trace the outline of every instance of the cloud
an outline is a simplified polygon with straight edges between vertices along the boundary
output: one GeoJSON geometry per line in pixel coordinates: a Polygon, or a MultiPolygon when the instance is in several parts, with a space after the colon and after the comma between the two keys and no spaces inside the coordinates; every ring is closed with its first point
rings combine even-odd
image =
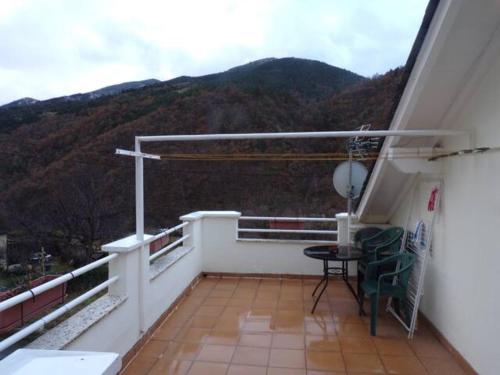
{"type": "Polygon", "coordinates": [[[0,14],[0,104],[26,96],[42,99],[92,90],[108,85],[126,81],[150,78],[169,79],[179,75],[199,75],[222,71],[234,66],[260,58],[293,56],[319,60],[369,76],[404,64],[421,21],[427,0],[358,0],[210,0],[170,0],[87,0],[83,2],[58,0],[3,0],[0,14]]]}

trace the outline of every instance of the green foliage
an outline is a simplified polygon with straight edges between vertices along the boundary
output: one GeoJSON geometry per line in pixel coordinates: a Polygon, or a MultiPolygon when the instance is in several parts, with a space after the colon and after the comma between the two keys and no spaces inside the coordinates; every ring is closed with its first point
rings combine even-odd
{"type": "Polygon", "coordinates": [[[107,280],[108,278],[108,268],[106,264],[100,267],[83,274],[68,282],[67,291],[68,294],[80,293],[85,292],[107,280]]]}

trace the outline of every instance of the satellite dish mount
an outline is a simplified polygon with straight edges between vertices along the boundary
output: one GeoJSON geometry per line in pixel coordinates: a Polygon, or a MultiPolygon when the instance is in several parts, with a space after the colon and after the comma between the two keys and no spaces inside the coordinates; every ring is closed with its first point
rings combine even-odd
{"type": "MultiPolygon", "coordinates": [[[[368,171],[364,164],[358,161],[354,161],[353,158],[355,155],[357,160],[363,160],[367,155],[369,151],[377,151],[380,139],[361,137],[352,137],[347,141],[348,160],[339,164],[334,171],[333,180],[333,184],[335,189],[342,197],[347,198],[347,211],[348,215],[347,226],[347,243],[351,244],[351,227],[352,205],[353,201],[359,197],[365,180],[368,174],[368,171]]],[[[371,125],[364,125],[357,130],[368,130],[371,125]]]]}

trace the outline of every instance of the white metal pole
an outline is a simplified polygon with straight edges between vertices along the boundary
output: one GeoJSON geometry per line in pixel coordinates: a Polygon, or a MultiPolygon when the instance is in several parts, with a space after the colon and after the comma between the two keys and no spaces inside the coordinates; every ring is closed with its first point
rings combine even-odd
{"type": "Polygon", "coordinates": [[[0,341],[0,352],[1,352],[22,339],[35,332],[45,327],[47,323],[48,323],[68,312],[75,307],[114,283],[120,278],[115,276],[95,287],[64,305],[17,332],[8,337],[2,341],[0,341]]]}
{"type": "Polygon", "coordinates": [[[425,137],[470,135],[467,131],[444,130],[427,130],[382,130],[360,131],[337,131],[315,132],[293,132],[271,133],[247,133],[225,134],[209,134],[187,135],[170,135],[148,136],[139,136],[135,138],[142,142],[177,141],[193,141],[228,140],[263,139],[278,139],[301,138],[334,138],[367,137],[386,137],[390,136],[403,137],[425,137]]]}
{"type": "Polygon", "coordinates": [[[149,259],[149,254],[144,254],[145,250],[144,243],[144,181],[143,155],[140,155],[141,151],[140,141],[137,136],[135,139],[135,150],[136,154],[135,159],[136,201],[136,238],[138,242],[141,242],[139,253],[138,271],[139,277],[138,309],[139,317],[139,328],[141,336],[145,331],[145,308],[144,304],[145,285],[144,279],[145,275],[144,269],[146,266],[146,259],[149,259]]]}
{"type": "Polygon", "coordinates": [[[347,228],[347,245],[350,246],[351,242],[351,221],[352,201],[353,195],[352,174],[352,151],[353,150],[349,149],[349,175],[348,182],[349,180],[348,195],[348,207],[347,228]]]}
{"type": "MultiPolygon", "coordinates": [[[[136,237],[138,241],[144,241],[144,191],[143,160],[143,156],[135,156],[135,173],[136,195],[136,237]]],[[[140,154],[141,149],[139,137],[135,137],[135,152],[140,154]]]]}
{"type": "Polygon", "coordinates": [[[100,266],[107,263],[119,255],[115,253],[107,256],[97,261],[91,263],[58,277],[57,278],[10,298],[0,302],[0,312],[10,308],[18,304],[28,300],[68,281],[100,266]]]}

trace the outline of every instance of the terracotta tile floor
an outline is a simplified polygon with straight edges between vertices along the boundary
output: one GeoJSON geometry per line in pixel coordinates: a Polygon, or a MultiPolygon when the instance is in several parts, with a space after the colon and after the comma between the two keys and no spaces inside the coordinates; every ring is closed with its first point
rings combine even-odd
{"type": "Polygon", "coordinates": [[[318,280],[281,279],[206,278],[201,280],[191,293],[161,325],[122,373],[135,375],[156,374],[300,375],[355,374],[369,373],[390,374],[450,374],[457,375],[465,373],[445,349],[426,328],[422,327],[412,340],[407,340],[405,331],[392,317],[382,312],[379,319],[378,337],[371,337],[369,333],[369,317],[358,317],[356,302],[341,280],[331,282],[314,315],[310,314],[313,301],[311,294],[318,280]]]}

